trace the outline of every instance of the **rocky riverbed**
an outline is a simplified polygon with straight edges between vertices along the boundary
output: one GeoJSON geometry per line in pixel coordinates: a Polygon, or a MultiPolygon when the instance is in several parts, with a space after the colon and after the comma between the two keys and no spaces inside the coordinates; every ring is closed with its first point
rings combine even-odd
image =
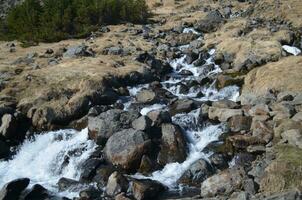
{"type": "Polygon", "coordinates": [[[302,3],[294,0],[284,2],[252,1],[184,1],[160,5],[150,1],[154,13],[153,22],[146,25],[129,25],[105,26],[85,40],[68,40],[52,44],[43,44],[23,49],[18,42],[2,42],[0,46],[0,86],[1,90],[0,103],[1,124],[0,133],[0,200],[23,199],[27,200],[54,199],[73,199],[86,200],[109,199],[123,200],[166,199],[235,199],[242,200],[255,199],[302,199],[302,88],[301,23],[298,19],[302,3]]]}

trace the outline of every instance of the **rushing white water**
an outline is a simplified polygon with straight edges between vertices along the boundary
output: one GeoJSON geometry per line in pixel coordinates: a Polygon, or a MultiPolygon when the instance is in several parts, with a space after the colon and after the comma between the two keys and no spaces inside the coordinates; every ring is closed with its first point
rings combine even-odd
{"type": "MultiPolygon", "coordinates": [[[[48,132],[44,134],[36,135],[35,138],[25,140],[23,144],[20,147],[16,155],[11,160],[4,162],[0,162],[0,187],[6,183],[17,178],[22,178],[26,177],[31,179],[31,185],[36,184],[40,184],[42,185],[51,191],[57,193],[57,189],[56,185],[59,179],[63,177],[78,180],[80,175],[81,170],[79,168],[82,162],[84,162],[94,150],[96,145],[93,141],[87,139],[89,130],[85,129],[80,132],[73,130],[61,130],[52,132],[48,132]],[[69,158],[67,163],[65,162],[67,157],[69,158]]],[[[69,197],[77,196],[77,193],[69,192],[63,193],[69,197]]]]}
{"type": "Polygon", "coordinates": [[[188,155],[186,159],[182,164],[177,162],[168,164],[161,170],[153,172],[150,177],[146,177],[139,174],[135,175],[136,178],[148,178],[159,181],[167,186],[171,189],[177,188],[177,181],[190,166],[195,162],[200,159],[207,159],[209,155],[204,154],[202,151],[208,144],[214,141],[218,140],[218,138],[223,132],[223,125],[211,125],[199,131],[186,131],[186,135],[188,138],[189,143],[188,144],[189,151],[188,155]]]}
{"type": "Polygon", "coordinates": [[[153,104],[153,105],[145,107],[140,111],[141,115],[146,115],[150,112],[156,110],[160,110],[165,108],[167,106],[163,104],[153,104]]]}

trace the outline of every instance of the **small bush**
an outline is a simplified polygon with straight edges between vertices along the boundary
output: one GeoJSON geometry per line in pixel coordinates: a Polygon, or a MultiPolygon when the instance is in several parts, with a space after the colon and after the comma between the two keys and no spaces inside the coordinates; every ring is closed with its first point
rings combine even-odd
{"type": "Polygon", "coordinates": [[[96,29],[98,25],[105,24],[115,24],[123,22],[140,23],[145,23],[150,14],[147,6],[145,0],[42,0],[26,0],[21,4],[16,6],[9,12],[6,18],[0,24],[0,38],[6,40],[17,39],[23,41],[36,41],[53,42],[68,38],[76,38],[86,36],[92,31],[96,29]]]}

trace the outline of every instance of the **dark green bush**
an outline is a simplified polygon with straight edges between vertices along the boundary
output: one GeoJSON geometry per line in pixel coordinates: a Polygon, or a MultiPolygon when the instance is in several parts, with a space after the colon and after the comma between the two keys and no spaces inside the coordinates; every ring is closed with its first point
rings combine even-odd
{"type": "Polygon", "coordinates": [[[150,14],[147,7],[145,0],[42,0],[25,0],[23,3],[13,8],[4,20],[0,22],[0,39],[8,40],[17,39],[23,41],[41,41],[50,42],[57,41],[68,38],[75,38],[85,36],[102,24],[115,24],[123,22],[141,23],[145,23],[150,14]]]}

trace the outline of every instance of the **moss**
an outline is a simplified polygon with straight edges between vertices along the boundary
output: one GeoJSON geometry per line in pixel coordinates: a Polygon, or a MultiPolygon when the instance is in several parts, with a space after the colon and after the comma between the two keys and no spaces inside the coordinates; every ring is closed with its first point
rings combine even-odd
{"type": "Polygon", "coordinates": [[[276,158],[266,169],[266,175],[262,178],[260,186],[261,190],[268,193],[280,192],[284,190],[289,189],[297,188],[302,189],[302,149],[287,145],[279,145],[274,148],[276,152],[276,158]]]}

